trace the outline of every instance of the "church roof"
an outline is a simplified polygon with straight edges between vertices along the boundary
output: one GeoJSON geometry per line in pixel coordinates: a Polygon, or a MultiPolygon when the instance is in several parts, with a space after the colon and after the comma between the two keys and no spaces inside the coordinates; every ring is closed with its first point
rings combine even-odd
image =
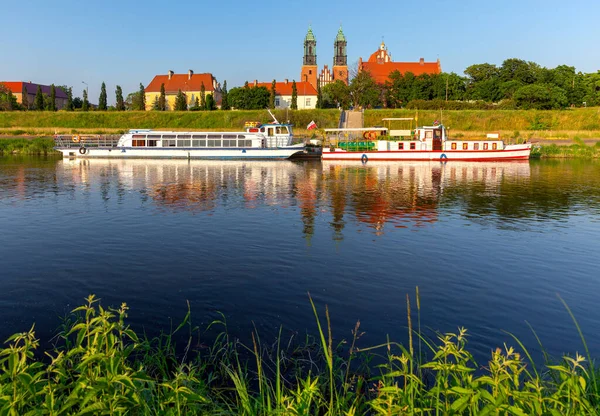
{"type": "Polygon", "coordinates": [[[307,33],[305,37],[305,41],[316,41],[316,39],[313,32],[312,31],[312,27],[311,29],[310,25],[307,33]]]}
{"type": "Polygon", "coordinates": [[[345,35],[343,33],[341,25],[340,27],[335,40],[336,42],[341,41],[346,41],[345,35]]]}
{"type": "Polygon", "coordinates": [[[188,73],[184,74],[172,74],[169,80],[169,75],[156,75],[150,83],[145,89],[145,92],[160,92],[161,84],[165,84],[165,92],[168,94],[177,93],[180,89],[183,93],[190,91],[200,91],[203,82],[206,92],[210,92],[214,91],[214,84],[216,84],[216,79],[209,73],[191,74],[188,73]]]}

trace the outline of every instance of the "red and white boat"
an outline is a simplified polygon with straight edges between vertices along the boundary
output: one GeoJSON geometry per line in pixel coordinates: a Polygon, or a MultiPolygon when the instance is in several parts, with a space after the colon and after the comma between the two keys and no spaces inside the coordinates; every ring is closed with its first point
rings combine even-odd
{"type": "Polygon", "coordinates": [[[505,144],[499,137],[498,133],[488,134],[486,139],[480,140],[454,140],[447,137],[447,129],[442,125],[421,126],[413,130],[391,130],[385,127],[324,129],[328,139],[323,143],[322,160],[350,160],[366,162],[371,161],[425,161],[438,160],[442,162],[451,161],[472,161],[525,160],[530,157],[532,143],[514,144],[505,144]]]}

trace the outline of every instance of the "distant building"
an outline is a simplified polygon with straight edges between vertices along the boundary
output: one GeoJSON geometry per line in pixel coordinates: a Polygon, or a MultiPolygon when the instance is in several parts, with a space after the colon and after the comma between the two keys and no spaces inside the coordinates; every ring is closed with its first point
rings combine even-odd
{"type": "Polygon", "coordinates": [[[368,71],[375,81],[379,84],[383,84],[388,80],[391,73],[396,70],[403,74],[410,72],[417,76],[423,74],[428,74],[432,75],[441,73],[441,66],[439,58],[436,62],[425,62],[423,57],[417,62],[393,62],[392,58],[387,49],[386,45],[382,42],[378,50],[369,57],[368,61],[364,62],[359,57],[358,71],[368,71]]]}
{"type": "MultiPolygon", "coordinates": [[[[43,94],[50,96],[51,94],[51,86],[22,81],[12,82],[0,81],[0,83],[6,86],[13,94],[16,98],[19,104],[23,104],[23,93],[26,87],[28,106],[29,109],[33,109],[35,97],[37,93],[38,86],[40,87],[43,94]]],[[[55,86],[55,93],[56,97],[55,104],[57,111],[67,106],[68,99],[67,94],[61,89],[55,86]]]]}
{"type": "Polygon", "coordinates": [[[197,97],[200,102],[202,84],[204,85],[205,95],[212,94],[215,100],[220,106],[221,100],[221,88],[215,77],[210,73],[194,74],[193,70],[189,70],[187,74],[176,74],[172,71],[168,71],[167,75],[156,75],[150,83],[145,89],[146,105],[146,110],[151,110],[155,99],[160,96],[161,86],[164,83],[166,99],[167,110],[173,110],[177,93],[181,90],[186,96],[188,107],[194,106],[197,97]]]}
{"type": "MultiPolygon", "coordinates": [[[[296,82],[297,96],[297,106],[299,110],[304,109],[312,109],[316,108],[317,97],[318,93],[314,86],[308,82],[304,81],[305,82],[296,82]]],[[[292,99],[292,89],[293,83],[286,79],[282,82],[276,82],[275,107],[281,109],[290,108],[292,99]]],[[[270,91],[272,87],[272,83],[261,83],[254,81],[254,83],[249,86],[260,87],[265,87],[270,91]]]]}

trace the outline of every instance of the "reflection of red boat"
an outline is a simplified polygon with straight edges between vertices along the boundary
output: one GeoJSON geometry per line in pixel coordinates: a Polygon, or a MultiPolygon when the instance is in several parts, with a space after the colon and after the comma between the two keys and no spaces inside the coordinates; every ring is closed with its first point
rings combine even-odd
{"type": "Polygon", "coordinates": [[[397,161],[420,160],[427,161],[438,160],[443,162],[450,161],[483,161],[516,160],[529,159],[532,143],[507,145],[495,134],[488,135],[487,139],[478,141],[468,140],[453,140],[448,138],[446,128],[442,125],[420,127],[414,130],[391,130],[385,127],[370,128],[332,129],[324,129],[329,135],[329,141],[324,143],[322,160],[352,160],[365,162],[372,161],[397,161]]]}

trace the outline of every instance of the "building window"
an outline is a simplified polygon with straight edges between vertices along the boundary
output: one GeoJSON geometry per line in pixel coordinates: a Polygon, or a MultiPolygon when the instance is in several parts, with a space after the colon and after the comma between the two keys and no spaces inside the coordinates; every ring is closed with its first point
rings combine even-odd
{"type": "Polygon", "coordinates": [[[410,148],[411,150],[415,150],[416,148],[416,144],[415,142],[411,142],[410,144],[410,148]]]}
{"type": "Polygon", "coordinates": [[[398,150],[403,150],[404,148],[404,143],[398,143],[398,150]]]}
{"type": "Polygon", "coordinates": [[[468,143],[463,143],[463,150],[468,150],[468,143]]]}
{"type": "Polygon", "coordinates": [[[479,143],[474,143],[473,148],[473,150],[479,150],[479,143]]]}
{"type": "Polygon", "coordinates": [[[278,107],[280,106],[280,100],[281,99],[277,98],[275,100],[275,106],[278,107]]]}
{"type": "Polygon", "coordinates": [[[451,149],[454,150],[458,149],[457,148],[457,143],[452,143],[451,145],[451,149]]]}
{"type": "Polygon", "coordinates": [[[311,100],[310,98],[306,98],[305,102],[305,106],[308,107],[311,105],[311,100]]]}
{"type": "Polygon", "coordinates": [[[488,150],[488,143],[484,143],[483,146],[483,150],[488,150]]]}

